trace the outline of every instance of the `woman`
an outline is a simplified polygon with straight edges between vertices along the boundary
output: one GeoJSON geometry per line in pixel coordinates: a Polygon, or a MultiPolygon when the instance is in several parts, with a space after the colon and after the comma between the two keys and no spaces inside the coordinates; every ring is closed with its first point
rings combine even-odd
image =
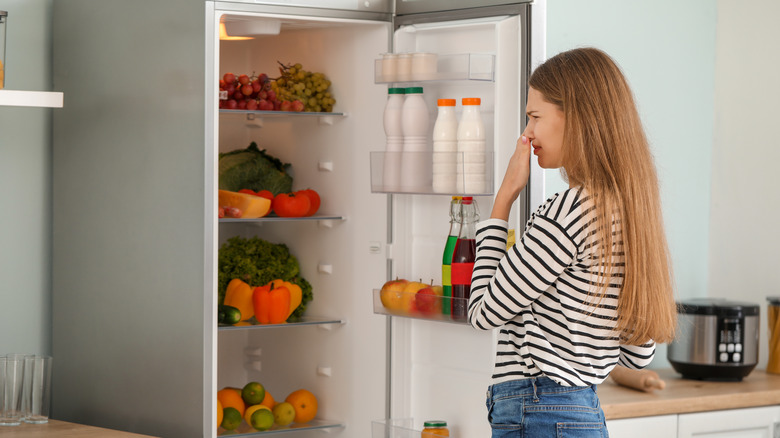
{"type": "Polygon", "coordinates": [[[584,48],[560,53],[539,66],[530,77],[527,108],[528,124],[518,143],[494,202],[491,217],[477,226],[477,249],[468,314],[471,325],[482,330],[500,328],[494,371],[486,405],[494,437],[607,436],[604,418],[595,389],[617,364],[636,369],[644,367],[654,358],[655,342],[670,342],[676,329],[676,311],[671,282],[669,257],[662,222],[658,183],[651,154],[628,84],[614,61],[600,49],[584,48]],[[528,180],[531,149],[543,168],[561,168],[571,188],[552,197],[530,217],[520,241],[507,251],[506,244],[509,210],[528,180]]]}

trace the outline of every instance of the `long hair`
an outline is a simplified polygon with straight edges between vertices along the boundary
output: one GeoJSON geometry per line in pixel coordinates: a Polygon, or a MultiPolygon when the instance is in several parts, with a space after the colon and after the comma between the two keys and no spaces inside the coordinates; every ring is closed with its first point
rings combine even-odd
{"type": "Polygon", "coordinates": [[[637,345],[652,340],[663,343],[673,340],[677,321],[668,248],[662,220],[658,182],[654,162],[630,88],[618,66],[607,54],[595,48],[580,48],[561,53],[547,60],[534,71],[528,84],[543,95],[544,99],[560,108],[564,115],[563,166],[570,185],[584,188],[592,196],[595,207],[597,253],[602,277],[600,294],[602,298],[611,279],[618,276],[612,251],[622,252],[625,258],[622,287],[619,293],[616,328],[624,343],[637,345]]]}

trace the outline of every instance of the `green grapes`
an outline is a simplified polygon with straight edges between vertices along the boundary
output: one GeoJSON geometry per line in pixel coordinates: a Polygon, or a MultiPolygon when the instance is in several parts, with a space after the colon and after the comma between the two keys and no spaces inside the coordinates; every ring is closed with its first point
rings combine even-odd
{"type": "Polygon", "coordinates": [[[279,62],[281,76],[271,83],[271,88],[276,94],[278,101],[300,101],[304,106],[304,111],[315,112],[332,112],[336,102],[329,90],[331,83],[323,73],[304,70],[302,64],[286,65],[279,62]]]}

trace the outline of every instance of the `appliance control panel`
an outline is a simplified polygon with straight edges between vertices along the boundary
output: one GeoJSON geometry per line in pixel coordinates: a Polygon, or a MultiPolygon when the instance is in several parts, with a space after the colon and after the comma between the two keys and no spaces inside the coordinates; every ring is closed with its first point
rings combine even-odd
{"type": "Polygon", "coordinates": [[[743,328],[744,322],[742,318],[727,318],[718,318],[718,341],[716,357],[717,363],[742,364],[743,360],[744,331],[743,328]]]}

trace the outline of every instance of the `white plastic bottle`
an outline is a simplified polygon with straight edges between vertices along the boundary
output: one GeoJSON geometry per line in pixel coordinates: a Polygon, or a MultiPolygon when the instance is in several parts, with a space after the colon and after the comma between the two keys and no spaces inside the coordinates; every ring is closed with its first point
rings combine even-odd
{"type": "Polygon", "coordinates": [[[401,170],[401,155],[403,150],[404,140],[402,124],[402,115],[404,100],[405,88],[388,88],[388,98],[385,106],[383,123],[386,136],[386,144],[383,168],[383,184],[386,191],[394,191],[398,190],[400,186],[401,170]]]}
{"type": "Polygon", "coordinates": [[[457,163],[457,139],[458,123],[455,112],[456,99],[438,99],[438,115],[433,128],[432,186],[435,193],[456,193],[457,163]]]}
{"type": "Polygon", "coordinates": [[[459,192],[476,194],[486,192],[486,153],[485,130],[480,111],[481,98],[462,98],[463,110],[457,133],[458,152],[457,159],[457,173],[456,184],[459,192]]]}
{"type": "Polygon", "coordinates": [[[424,99],[422,86],[406,88],[406,95],[403,106],[402,115],[402,129],[404,138],[403,149],[401,156],[401,175],[400,182],[401,190],[405,192],[429,192],[431,188],[430,157],[431,153],[428,145],[429,133],[429,115],[427,106],[424,99]]]}

